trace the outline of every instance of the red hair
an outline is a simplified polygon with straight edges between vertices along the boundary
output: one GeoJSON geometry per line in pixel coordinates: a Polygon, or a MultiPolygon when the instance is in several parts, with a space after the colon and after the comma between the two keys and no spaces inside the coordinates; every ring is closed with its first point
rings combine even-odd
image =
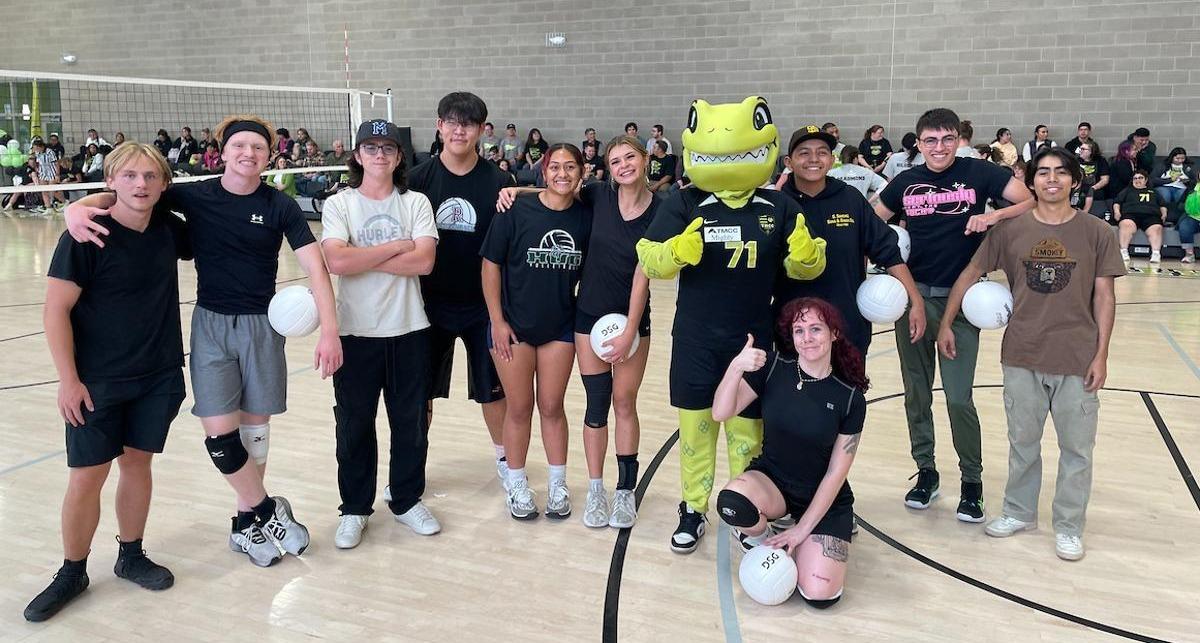
{"type": "Polygon", "coordinates": [[[831,352],[831,359],[834,375],[865,392],[870,386],[869,380],[865,373],[865,361],[861,352],[848,340],[845,321],[839,311],[831,304],[823,299],[812,297],[802,297],[788,302],[781,311],[776,324],[776,330],[781,340],[779,345],[792,355],[796,354],[793,341],[792,326],[806,311],[817,316],[830,330],[834,336],[831,352]]]}

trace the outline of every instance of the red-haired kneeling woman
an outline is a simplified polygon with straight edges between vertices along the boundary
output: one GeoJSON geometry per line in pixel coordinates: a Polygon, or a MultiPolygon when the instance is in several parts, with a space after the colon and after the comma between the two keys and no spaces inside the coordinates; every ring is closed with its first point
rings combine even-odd
{"type": "Polygon", "coordinates": [[[846,479],[858,447],[865,416],[865,391],[869,386],[862,355],[845,337],[845,322],[832,304],[817,298],[799,298],[785,305],[776,324],[783,346],[792,346],[790,354],[756,350],[750,336],[743,351],[733,359],[716,391],[712,417],[720,422],[738,413],[761,397],[764,427],[762,451],[743,474],[732,480],[718,496],[718,513],[724,521],[738,530],[744,547],[760,544],[786,549],[797,563],[799,592],[808,604],[825,609],[840,600],[846,571],[853,516],[853,495],[846,479]],[[797,521],[793,527],[774,535],[769,532],[769,522],[789,514],[797,521]]]}

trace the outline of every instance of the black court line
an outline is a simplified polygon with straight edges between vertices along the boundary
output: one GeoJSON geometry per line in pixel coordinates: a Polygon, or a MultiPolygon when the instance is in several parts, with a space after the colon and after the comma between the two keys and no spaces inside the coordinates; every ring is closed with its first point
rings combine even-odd
{"type": "MultiPolygon", "coordinates": [[[[616,643],[618,639],[617,631],[618,623],[619,595],[627,546],[632,528],[624,528],[619,531],[614,547],[608,577],[603,616],[602,642],[607,643],[616,643]]],[[[636,506],[640,508],[643,497],[656,471],[679,438],[678,428],[664,443],[647,467],[635,490],[636,506]]]]}
{"type": "Polygon", "coordinates": [[[872,338],[874,336],[890,333],[893,333],[895,329],[893,327],[892,329],[888,329],[880,331],[872,332],[871,334],[872,338]]]}
{"type": "Polygon", "coordinates": [[[0,309],[41,306],[44,305],[44,302],[27,302],[29,303],[9,304],[0,305],[0,309]]]}
{"type": "Polygon", "coordinates": [[[1175,441],[1166,424],[1153,401],[1148,393],[1142,392],[1141,397],[1158,429],[1167,449],[1174,461],[1178,470],[1190,492],[1198,509],[1200,509],[1200,486],[1198,486],[1197,481],[1175,441]]]}
{"type": "Polygon", "coordinates": [[[1049,615],[1099,631],[1127,639],[1155,643],[1169,643],[1164,640],[1133,632],[1078,616],[1025,598],[991,585],[967,575],[934,560],[906,546],[865,520],[859,515],[855,513],[859,525],[869,533],[891,547],[921,563],[953,578],[1004,599],[1049,615]]]}
{"type": "MultiPolygon", "coordinates": [[[[60,380],[56,379],[54,380],[50,380],[38,382],[22,384],[0,386],[0,391],[28,388],[49,385],[58,383],[60,380]]],[[[184,358],[186,359],[190,354],[190,352],[184,352],[184,358]]]]}
{"type": "Polygon", "coordinates": [[[1139,305],[1160,305],[1183,304],[1193,304],[1200,303],[1200,300],[1185,300],[1181,301],[1145,301],[1123,302],[1117,302],[1116,305],[1120,306],[1124,305],[1128,306],[1139,305]]]}

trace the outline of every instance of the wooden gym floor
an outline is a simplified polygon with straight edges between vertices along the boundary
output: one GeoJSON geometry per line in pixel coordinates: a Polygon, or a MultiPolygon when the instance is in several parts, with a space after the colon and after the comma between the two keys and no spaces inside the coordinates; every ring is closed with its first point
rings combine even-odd
{"type": "MultiPolygon", "coordinates": [[[[935,402],[944,496],[925,512],[909,511],[901,502],[912,473],[894,339],[882,326],[867,359],[873,383],[863,444],[851,474],[863,531],[853,541],[845,598],[830,611],[817,612],[795,597],[780,607],[760,607],[742,594],[736,579],[740,553],[716,522],[694,555],[679,556],[667,550],[679,495],[674,413],[667,401],[668,332],[673,311],[673,283],[653,284],[655,342],[641,398],[642,514],[633,530],[588,530],[578,521],[587,487],[580,441],[583,395],[575,375],[566,399],[572,430],[570,470],[576,513],[569,521],[518,523],[507,515],[478,408],[466,400],[461,351],[451,400],[439,402],[432,430],[426,501],[445,526],[441,535],[423,539],[392,520],[381,500],[360,548],[341,552],[331,544],[338,517],[331,386],[310,370],[314,337],[289,342],[290,411],[275,419],[268,489],[288,497],[314,538],[308,553],[265,570],[254,567],[225,546],[232,497],[200,447],[201,431],[186,401],[163,454],[157,459],[155,499],[145,543],[152,556],[175,571],[176,587],[156,595],[113,577],[113,481],[105,489],[103,515],[90,561],[91,589],[47,624],[27,624],[20,613],[60,565],[59,509],[66,478],[62,423],[56,411],[56,378],[41,331],[44,278],[62,221],[0,218],[0,530],[0,641],[210,640],[601,641],[964,641],[1200,640],[1200,492],[1188,466],[1200,466],[1200,281],[1191,270],[1132,275],[1117,280],[1118,313],[1102,406],[1084,561],[1066,563],[1054,557],[1050,510],[1057,455],[1052,427],[1047,428],[1040,530],[1000,541],[954,519],[958,471],[941,398],[935,402]]],[[[1007,452],[998,358],[1001,332],[983,333],[975,396],[984,428],[985,494],[990,518],[1001,507],[1007,452]]],[[[545,463],[536,437],[530,456],[531,482],[544,502],[545,463]]],[[[302,276],[290,251],[283,251],[280,282],[302,276]]],[[[194,298],[195,271],[181,265],[181,296],[194,298]]],[[[616,480],[611,446],[605,474],[610,490],[616,480]]],[[[193,307],[183,305],[185,334],[193,307]]]]}

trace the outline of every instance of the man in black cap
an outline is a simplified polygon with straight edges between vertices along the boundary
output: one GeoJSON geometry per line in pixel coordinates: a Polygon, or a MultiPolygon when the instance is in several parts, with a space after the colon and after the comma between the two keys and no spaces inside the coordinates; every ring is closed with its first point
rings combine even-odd
{"type": "Polygon", "coordinates": [[[524,157],[524,143],[517,135],[516,124],[510,123],[506,125],[506,136],[500,142],[501,158],[508,160],[511,166],[514,170],[520,167],[522,158],[524,157]]]}
{"type": "Polygon", "coordinates": [[[1152,171],[1154,165],[1157,152],[1156,144],[1150,140],[1150,132],[1148,128],[1143,127],[1139,127],[1126,139],[1134,145],[1135,162],[1138,169],[1142,169],[1148,172],[1152,171]]]}
{"type": "MultiPolygon", "coordinates": [[[[820,276],[810,281],[779,280],[773,308],[776,313],[788,302],[799,297],[820,297],[834,304],[847,322],[849,339],[865,356],[871,340],[871,324],[861,314],[856,303],[856,291],[866,278],[864,257],[883,267],[903,284],[912,304],[921,302],[920,295],[899,250],[897,234],[880,219],[860,192],[838,179],[826,176],[833,163],[833,148],[838,144],[835,136],[814,125],[808,125],[792,133],[784,163],[791,170],[790,179],[780,189],[800,203],[813,234],[826,240],[827,267],[820,276]]],[[[909,312],[910,341],[924,333],[925,321],[924,306],[913,305],[909,312]]]]}

